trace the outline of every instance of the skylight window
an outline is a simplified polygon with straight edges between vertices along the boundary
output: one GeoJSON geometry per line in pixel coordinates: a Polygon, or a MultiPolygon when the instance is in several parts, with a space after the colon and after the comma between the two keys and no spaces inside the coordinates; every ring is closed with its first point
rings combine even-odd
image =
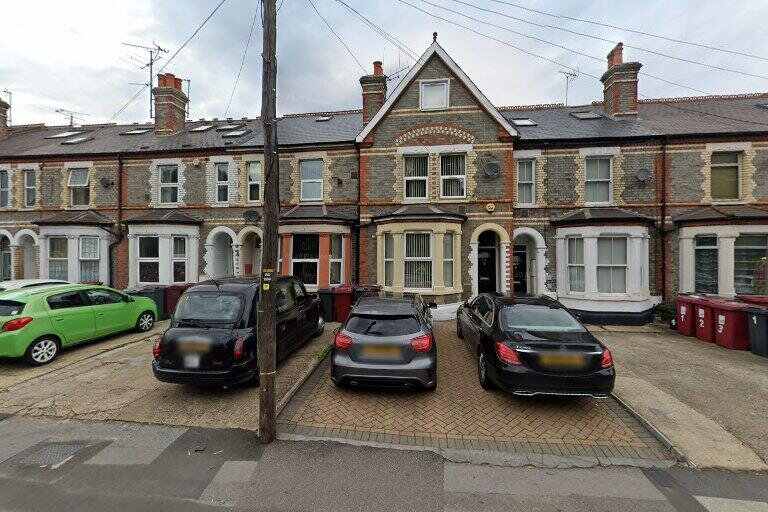
{"type": "Polygon", "coordinates": [[[331,120],[332,118],[332,116],[319,116],[314,120],[317,122],[326,122],[331,120]]]}
{"type": "Polygon", "coordinates": [[[536,126],[537,124],[536,122],[529,118],[516,118],[518,119],[513,119],[512,121],[515,126],[536,126]]]}
{"type": "Polygon", "coordinates": [[[65,138],[73,136],[82,134],[84,132],[80,131],[65,131],[67,132],[62,132],[57,134],[46,137],[46,138],[50,139],[54,139],[65,138]]]}
{"type": "Polygon", "coordinates": [[[582,120],[587,120],[598,119],[602,117],[601,113],[590,111],[584,111],[580,112],[571,112],[571,115],[576,118],[582,120]]]}
{"type": "Polygon", "coordinates": [[[759,108],[768,109],[768,103],[760,103],[758,104],[754,105],[759,108]]]}
{"type": "Polygon", "coordinates": [[[89,140],[93,140],[93,138],[91,137],[85,136],[82,136],[66,140],[61,142],[61,144],[66,145],[72,145],[81,143],[89,140]]]}
{"type": "Polygon", "coordinates": [[[238,137],[243,135],[249,130],[244,129],[233,131],[223,134],[223,137],[228,137],[226,138],[233,137],[238,137]]]}
{"type": "Polygon", "coordinates": [[[146,133],[150,131],[152,129],[148,128],[139,128],[131,130],[121,133],[121,135],[137,135],[146,133]]]}
{"type": "Polygon", "coordinates": [[[207,130],[211,128],[213,125],[209,124],[204,124],[206,125],[201,125],[190,129],[189,131],[192,132],[202,132],[207,130]]]}
{"type": "Polygon", "coordinates": [[[217,127],[217,131],[223,131],[234,130],[245,126],[241,123],[238,124],[228,124],[217,127]]]}

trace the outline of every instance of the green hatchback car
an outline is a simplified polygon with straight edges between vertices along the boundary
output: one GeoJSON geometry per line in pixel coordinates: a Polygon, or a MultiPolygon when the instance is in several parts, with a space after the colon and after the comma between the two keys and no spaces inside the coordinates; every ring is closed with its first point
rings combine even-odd
{"type": "Polygon", "coordinates": [[[24,358],[32,365],[37,366],[49,363],[54,360],[62,348],[132,329],[147,331],[151,329],[157,316],[157,308],[153,300],[145,297],[131,296],[107,287],[77,284],[63,284],[5,292],[0,297],[0,357],[24,358]]]}

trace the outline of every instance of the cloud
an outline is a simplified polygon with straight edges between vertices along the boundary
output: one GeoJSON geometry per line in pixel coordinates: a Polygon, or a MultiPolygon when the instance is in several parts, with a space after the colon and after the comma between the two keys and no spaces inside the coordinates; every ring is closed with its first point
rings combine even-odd
{"type": "MultiPolygon", "coordinates": [[[[4,32],[0,44],[0,89],[12,89],[14,123],[61,123],[66,120],[54,110],[60,107],[84,113],[84,122],[107,121],[139,88],[130,82],[146,82],[148,71],[136,69],[146,54],[121,42],[157,43],[169,50],[168,59],[219,0],[174,2],[135,0],[128,2],[28,0],[3,6],[4,32]]],[[[378,25],[398,37],[419,55],[430,43],[433,30],[439,32],[439,41],[493,102],[502,106],[563,101],[564,79],[555,65],[471,33],[454,23],[461,23],[522,48],[598,76],[605,70],[604,58],[613,44],[490,14],[452,0],[429,0],[480,19],[475,23],[417,0],[408,2],[455,21],[441,22],[395,0],[388,2],[346,0],[378,25]],[[490,26],[487,21],[599,57],[600,62],[490,26]]],[[[283,113],[360,107],[359,67],[304,0],[280,0],[278,27],[278,111],[283,113]]],[[[721,2],[707,2],[650,0],[639,6],[635,1],[517,0],[527,6],[578,17],[603,20],[673,37],[716,44],[728,48],[768,56],[768,43],[761,24],[768,14],[768,5],[761,2],[738,3],[738,8],[723,11],[721,2]]],[[[732,67],[763,75],[764,62],[605,28],[538,15],[492,0],[465,1],[538,24],[553,25],[615,41],[625,41],[625,59],[642,61],[644,71],[712,93],[768,91],[768,81],[672,60],[630,46],[678,55],[722,67],[732,67]]],[[[166,69],[191,81],[191,117],[223,118],[256,4],[255,0],[228,0],[216,15],[166,69]]],[[[321,13],[335,28],[367,69],[373,60],[383,59],[388,73],[411,60],[333,0],[314,0],[321,13]]],[[[231,117],[259,115],[261,100],[261,28],[258,22],[230,112],[231,117]]],[[[586,103],[602,97],[602,84],[583,73],[570,87],[570,103],[586,103]]],[[[644,97],[693,95],[692,91],[642,76],[640,90],[644,97]]],[[[148,120],[148,96],[145,91],[119,118],[120,123],[148,120]]]]}

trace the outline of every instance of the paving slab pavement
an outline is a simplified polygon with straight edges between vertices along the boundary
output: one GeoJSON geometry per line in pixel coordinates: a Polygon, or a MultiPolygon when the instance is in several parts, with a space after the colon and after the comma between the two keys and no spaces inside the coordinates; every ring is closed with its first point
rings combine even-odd
{"type": "Polygon", "coordinates": [[[683,336],[666,328],[663,332],[621,333],[598,331],[592,332],[612,349],[618,374],[615,394],[660,431],[695,467],[766,471],[768,458],[768,360],[748,352],[727,350],[714,344],[683,336]]]}

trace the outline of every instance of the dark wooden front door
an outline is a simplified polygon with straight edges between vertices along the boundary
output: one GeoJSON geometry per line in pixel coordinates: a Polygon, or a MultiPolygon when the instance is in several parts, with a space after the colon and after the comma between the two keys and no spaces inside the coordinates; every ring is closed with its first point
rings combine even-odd
{"type": "Polygon", "coordinates": [[[513,253],[513,283],[515,295],[522,295],[528,293],[528,264],[527,247],[524,245],[515,245],[513,253]]]}
{"type": "Polygon", "coordinates": [[[479,293],[492,293],[497,291],[497,252],[496,248],[490,247],[482,247],[478,249],[478,289],[479,293]]]}

